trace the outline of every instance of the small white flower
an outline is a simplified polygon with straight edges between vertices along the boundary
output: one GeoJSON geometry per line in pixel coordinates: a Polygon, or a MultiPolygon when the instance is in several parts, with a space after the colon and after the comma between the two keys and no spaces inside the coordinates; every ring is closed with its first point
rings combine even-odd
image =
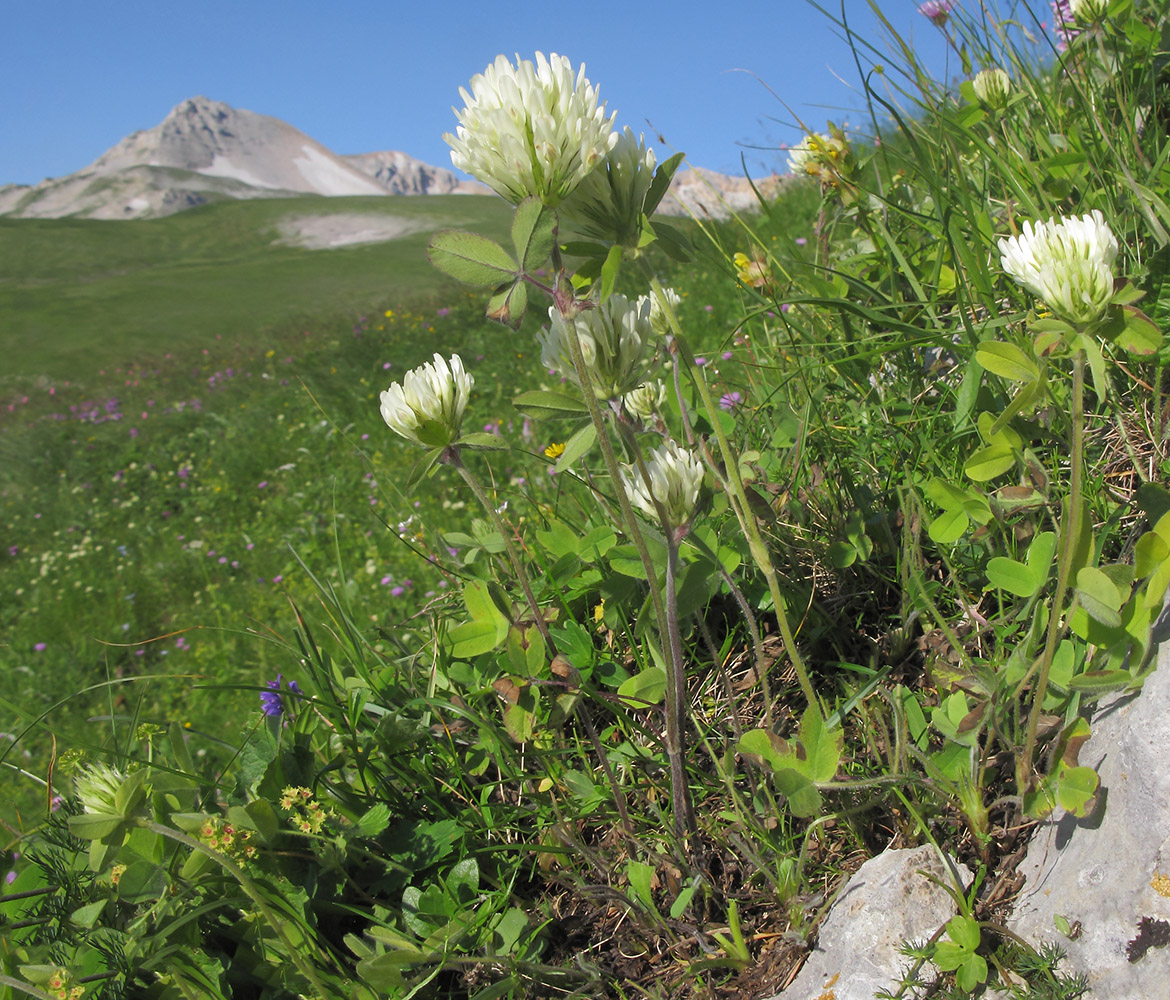
{"type": "Polygon", "coordinates": [[[652,418],[656,411],[660,410],[666,399],[666,385],[660,380],[653,380],[642,385],[624,395],[623,400],[624,408],[630,413],[639,419],[644,421],[652,418]]]}
{"type": "Polygon", "coordinates": [[[983,70],[974,77],[971,84],[979,100],[993,108],[1001,108],[1005,106],[1011,89],[1011,79],[1003,68],[996,67],[983,70]]]}
{"type": "Polygon", "coordinates": [[[998,241],[1003,269],[1016,281],[1045,302],[1054,313],[1074,325],[1085,326],[1103,318],[1113,296],[1114,284],[1112,267],[1119,251],[1117,240],[1098,209],[1082,217],[1025,224],[1020,235],[998,241]]]}
{"type": "Polygon", "coordinates": [[[643,366],[653,332],[650,319],[650,302],[644,298],[632,302],[616,292],[596,307],[584,310],[572,319],[565,319],[553,306],[549,310],[551,326],[543,329],[539,335],[543,365],[580,385],[572,359],[571,335],[577,336],[585,364],[589,370],[594,393],[599,399],[611,399],[621,395],[640,383],[643,366]]]}
{"type": "Polygon", "coordinates": [[[460,356],[452,354],[449,363],[436,353],[433,361],[407,372],[402,383],[394,383],[380,394],[382,418],[390,428],[408,440],[427,448],[443,447],[457,438],[474,379],[464,368],[460,356]]]}
{"type": "Polygon", "coordinates": [[[703,467],[699,459],[691,452],[669,440],[651,453],[645,463],[649,479],[649,488],[636,466],[626,466],[621,477],[631,501],[649,519],[659,522],[659,513],[654,500],[661,504],[668,527],[673,531],[688,524],[693,514],[703,477],[703,467]]]}
{"type": "Polygon", "coordinates": [[[617,137],[603,164],[586,175],[576,189],[563,203],[562,212],[570,227],[582,236],[628,246],[636,246],[642,233],[641,220],[657,162],[653,149],[646,149],[643,136],[636,137],[627,126],[617,137]]]}
{"type": "Polygon", "coordinates": [[[598,105],[598,89],[587,80],[583,63],[575,75],[568,59],[553,52],[548,59],[538,51],[535,63],[518,58],[515,67],[503,54],[470,81],[471,93],[459,88],[466,107],[456,113],[459,122],[455,135],[448,133],[442,138],[452,147],[451,160],[456,167],[472,174],[515,205],[528,196],[539,196],[546,205],[556,205],[604,160],[617,138],[613,133],[616,112],[607,119],[604,103],[598,105]]]}

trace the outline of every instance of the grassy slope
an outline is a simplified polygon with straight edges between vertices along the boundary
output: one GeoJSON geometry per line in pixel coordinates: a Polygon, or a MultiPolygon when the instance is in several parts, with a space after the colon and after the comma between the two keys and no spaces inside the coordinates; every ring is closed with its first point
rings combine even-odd
{"type": "Polygon", "coordinates": [[[428,264],[423,249],[431,231],[449,226],[467,227],[502,239],[507,230],[508,207],[494,197],[436,196],[427,198],[316,198],[222,202],[165,218],[132,222],[0,219],[0,344],[10,377],[78,377],[107,364],[136,362],[215,337],[244,343],[314,318],[371,310],[404,294],[425,297],[451,285],[428,264]],[[349,212],[425,219],[427,229],[384,243],[329,250],[310,250],[274,245],[278,223],[289,216],[349,212]],[[117,336],[117,352],[110,352],[110,335],[117,336]]]}

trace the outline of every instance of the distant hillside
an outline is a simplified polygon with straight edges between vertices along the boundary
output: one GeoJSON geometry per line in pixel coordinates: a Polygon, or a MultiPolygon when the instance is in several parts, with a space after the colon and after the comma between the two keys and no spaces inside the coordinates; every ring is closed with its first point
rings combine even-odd
{"type": "MultiPolygon", "coordinates": [[[[446,194],[489,194],[487,187],[394,150],[339,156],[284,121],[197,96],[176,106],[158,126],[130,134],[81,171],[33,185],[0,186],[0,217],[43,218],[136,219],[167,216],[205,203],[235,199],[282,198],[297,196],[412,196],[446,194]]],[[[659,210],[662,214],[725,217],[732,211],[751,210],[757,199],[747,179],[690,169],[681,173],[659,210]]],[[[770,197],[783,179],[774,176],[756,183],[770,197]]]]}
{"type": "Polygon", "coordinates": [[[378,196],[414,194],[486,193],[486,187],[459,179],[453,172],[432,167],[400,152],[391,151],[341,157],[284,121],[197,96],[175,107],[160,125],[129,135],[84,169],[65,177],[46,180],[35,186],[9,185],[0,188],[0,215],[31,218],[85,217],[99,219],[126,219],[163,216],[215,200],[284,197],[306,194],[329,196],[378,196]]]}

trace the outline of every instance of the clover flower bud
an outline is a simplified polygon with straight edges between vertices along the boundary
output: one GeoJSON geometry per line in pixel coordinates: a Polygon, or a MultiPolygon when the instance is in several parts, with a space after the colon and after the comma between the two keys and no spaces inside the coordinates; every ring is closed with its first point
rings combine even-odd
{"type": "Polygon", "coordinates": [[[623,403],[625,410],[642,421],[650,420],[666,401],[666,385],[660,380],[652,380],[625,394],[623,398],[623,403]]]}
{"type": "Polygon", "coordinates": [[[553,52],[548,58],[538,51],[535,63],[517,57],[515,66],[502,54],[482,73],[470,79],[471,93],[459,88],[466,107],[456,113],[459,122],[455,133],[442,136],[452,148],[451,159],[454,166],[476,177],[514,205],[533,195],[551,207],[559,203],[592,171],[601,164],[618,138],[613,134],[616,112],[606,119],[604,103],[598,105],[598,89],[587,80],[583,63],[575,75],[568,59],[553,52]]]}
{"type": "Polygon", "coordinates": [[[583,237],[631,247],[637,246],[642,233],[642,219],[647,195],[652,183],[657,162],[653,149],[647,149],[642,135],[636,137],[628,126],[618,135],[603,164],[586,175],[561,206],[563,215],[570,228],[583,237]]]}
{"type": "Polygon", "coordinates": [[[1114,290],[1113,265],[1119,251],[1118,242],[1098,209],[1080,217],[1024,224],[1022,234],[999,240],[1002,267],[1014,280],[1045,302],[1056,315],[1075,325],[1083,327],[1102,319],[1111,303],[1114,290]]]}
{"type": "Polygon", "coordinates": [[[474,381],[473,377],[465,371],[460,356],[453,354],[448,363],[436,352],[433,361],[407,372],[402,383],[394,383],[380,395],[382,417],[390,428],[408,440],[427,448],[444,447],[458,438],[463,416],[474,381]]]}

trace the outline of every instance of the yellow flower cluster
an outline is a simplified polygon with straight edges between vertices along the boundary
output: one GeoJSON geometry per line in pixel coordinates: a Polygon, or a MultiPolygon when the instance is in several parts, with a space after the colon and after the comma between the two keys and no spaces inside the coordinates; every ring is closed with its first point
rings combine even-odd
{"type": "Polygon", "coordinates": [[[62,968],[57,968],[50,976],[46,983],[48,991],[59,1000],[78,1000],[85,992],[85,987],[80,985],[69,988],[68,983],[70,977],[68,971],[62,968]]]}
{"type": "Polygon", "coordinates": [[[312,796],[311,790],[302,786],[288,786],[283,789],[280,804],[282,809],[289,813],[289,823],[305,834],[318,834],[331,814],[316,800],[312,796]]]}
{"type": "Polygon", "coordinates": [[[250,842],[253,831],[245,829],[240,829],[218,817],[209,817],[199,829],[199,839],[209,847],[235,858],[253,859],[258,851],[250,842]]]}

